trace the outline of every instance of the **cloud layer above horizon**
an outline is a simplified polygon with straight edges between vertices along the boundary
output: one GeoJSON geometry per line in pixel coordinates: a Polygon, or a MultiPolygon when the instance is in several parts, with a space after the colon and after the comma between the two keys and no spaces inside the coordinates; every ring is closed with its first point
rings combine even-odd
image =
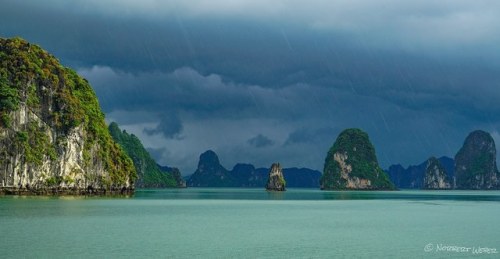
{"type": "Polygon", "coordinates": [[[402,1],[388,0],[366,1],[251,1],[245,0],[147,1],[70,1],[54,0],[41,2],[4,0],[0,12],[0,37],[20,36],[40,45],[58,57],[64,65],[74,68],[92,84],[109,121],[117,121],[122,128],[139,136],[160,164],[180,167],[184,174],[193,173],[199,154],[208,149],[216,150],[224,166],[230,168],[237,162],[251,163],[262,168],[279,161],[284,167],[309,167],[321,171],[326,153],[338,134],[345,128],[358,127],[368,132],[383,168],[395,163],[406,165],[419,163],[431,156],[454,156],[471,130],[478,129],[488,130],[499,144],[500,137],[500,3],[496,1],[402,1]]]}

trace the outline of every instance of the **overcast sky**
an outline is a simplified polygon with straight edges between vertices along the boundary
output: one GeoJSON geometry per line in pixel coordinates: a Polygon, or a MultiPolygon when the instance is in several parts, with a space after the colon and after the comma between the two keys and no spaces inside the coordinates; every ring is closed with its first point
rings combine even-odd
{"type": "Polygon", "coordinates": [[[184,174],[191,174],[196,168],[199,154],[210,148],[217,152],[223,165],[230,169],[237,162],[251,163],[259,167],[268,167],[274,162],[279,162],[285,167],[306,167],[322,170],[326,152],[344,128],[357,127],[367,132],[375,146],[382,168],[398,163],[405,166],[422,162],[431,156],[454,156],[471,130],[480,129],[490,132],[499,144],[500,136],[500,1],[473,0],[411,1],[386,0],[368,1],[221,0],[167,1],[150,0],[142,1],[88,1],[16,1],[0,0],[0,37],[20,36],[43,47],[58,57],[63,64],[75,69],[91,83],[109,122],[116,121],[121,127],[138,136],[160,164],[179,167],[184,174]]]}

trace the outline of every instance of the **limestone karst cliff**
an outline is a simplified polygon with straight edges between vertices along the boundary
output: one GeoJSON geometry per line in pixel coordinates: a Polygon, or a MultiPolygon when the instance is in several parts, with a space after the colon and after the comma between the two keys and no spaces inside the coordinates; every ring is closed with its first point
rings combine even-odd
{"type": "Polygon", "coordinates": [[[62,66],[57,59],[39,47],[20,38],[6,39],[0,38],[0,184],[2,193],[69,193],[78,194],[128,192],[132,191],[136,173],[131,160],[112,139],[107,129],[104,118],[94,91],[86,80],[77,75],[75,71],[62,66]]]}
{"type": "Polygon", "coordinates": [[[444,167],[438,159],[434,157],[428,159],[424,176],[423,183],[423,189],[448,189],[452,188],[452,184],[444,167]]]}
{"type": "Polygon", "coordinates": [[[347,129],[340,133],[335,142],[328,152],[325,160],[324,171],[321,180],[321,189],[330,190],[391,190],[395,189],[394,185],[389,179],[388,175],[379,167],[374,147],[371,143],[367,134],[359,129],[347,129]]]}

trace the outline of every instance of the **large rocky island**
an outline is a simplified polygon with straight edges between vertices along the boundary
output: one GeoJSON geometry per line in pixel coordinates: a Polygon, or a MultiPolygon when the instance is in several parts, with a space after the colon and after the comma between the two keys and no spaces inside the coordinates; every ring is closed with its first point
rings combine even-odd
{"type": "Polygon", "coordinates": [[[0,193],[41,194],[93,194],[128,193],[133,192],[136,172],[132,161],[112,139],[107,129],[96,95],[87,81],[79,76],[71,69],[62,66],[56,58],[37,46],[19,38],[7,39],[0,39],[0,193]]]}
{"type": "Polygon", "coordinates": [[[371,143],[367,134],[359,129],[347,129],[340,133],[335,142],[328,152],[324,166],[324,172],[321,179],[321,189],[326,190],[394,190],[395,186],[389,179],[387,175],[379,166],[374,147],[371,143]]]}

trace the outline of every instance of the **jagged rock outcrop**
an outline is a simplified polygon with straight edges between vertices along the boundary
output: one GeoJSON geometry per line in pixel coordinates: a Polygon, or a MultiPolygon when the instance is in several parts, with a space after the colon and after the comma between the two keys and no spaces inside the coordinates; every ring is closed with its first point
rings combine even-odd
{"type": "Polygon", "coordinates": [[[459,189],[497,189],[499,186],[499,175],[496,163],[496,149],[494,140],[489,133],[480,130],[476,130],[468,135],[462,147],[455,156],[455,166],[456,188],[459,189]]]}
{"type": "Polygon", "coordinates": [[[266,190],[271,191],[285,191],[286,183],[286,182],[283,175],[282,169],[279,163],[273,163],[271,167],[266,185],[266,190]]]}
{"type": "MultiPolygon", "coordinates": [[[[411,165],[406,168],[398,164],[396,165],[391,165],[387,171],[388,174],[391,180],[396,186],[397,188],[404,189],[420,189],[424,188],[424,179],[428,163],[428,161],[425,161],[417,165],[411,165]]],[[[439,162],[443,167],[453,188],[454,170],[454,159],[444,156],[439,158],[438,157],[439,162]]]]}
{"type": "Polygon", "coordinates": [[[321,180],[321,189],[330,190],[344,190],[348,189],[355,190],[392,190],[396,188],[385,172],[379,167],[374,147],[371,143],[367,134],[359,129],[347,129],[340,133],[332,147],[330,149],[325,160],[324,171],[321,180]]]}
{"type": "Polygon", "coordinates": [[[129,134],[124,130],[122,131],[117,124],[118,123],[113,122],[109,125],[108,129],[115,142],[119,144],[122,148],[132,160],[138,176],[134,186],[137,188],[166,188],[181,187],[185,184],[174,177],[172,168],[166,168],[163,170],[159,167],[149,153],[144,147],[138,137],[133,134],[129,134]]]}
{"type": "Polygon", "coordinates": [[[36,45],[27,42],[19,38],[7,39],[0,39],[0,191],[4,193],[34,193],[39,194],[62,193],[78,194],[128,192],[133,191],[133,182],[137,176],[131,160],[113,140],[106,128],[103,115],[94,92],[86,80],[78,76],[75,71],[60,65],[57,59],[36,45]]]}
{"type": "Polygon", "coordinates": [[[218,156],[213,150],[209,150],[200,155],[199,161],[197,169],[187,182],[187,185],[191,187],[229,187],[234,186],[236,182],[230,172],[221,165],[218,156]]]}
{"type": "Polygon", "coordinates": [[[423,189],[450,189],[452,186],[448,177],[448,174],[439,160],[434,157],[428,159],[424,177],[423,182],[423,189]]]}

